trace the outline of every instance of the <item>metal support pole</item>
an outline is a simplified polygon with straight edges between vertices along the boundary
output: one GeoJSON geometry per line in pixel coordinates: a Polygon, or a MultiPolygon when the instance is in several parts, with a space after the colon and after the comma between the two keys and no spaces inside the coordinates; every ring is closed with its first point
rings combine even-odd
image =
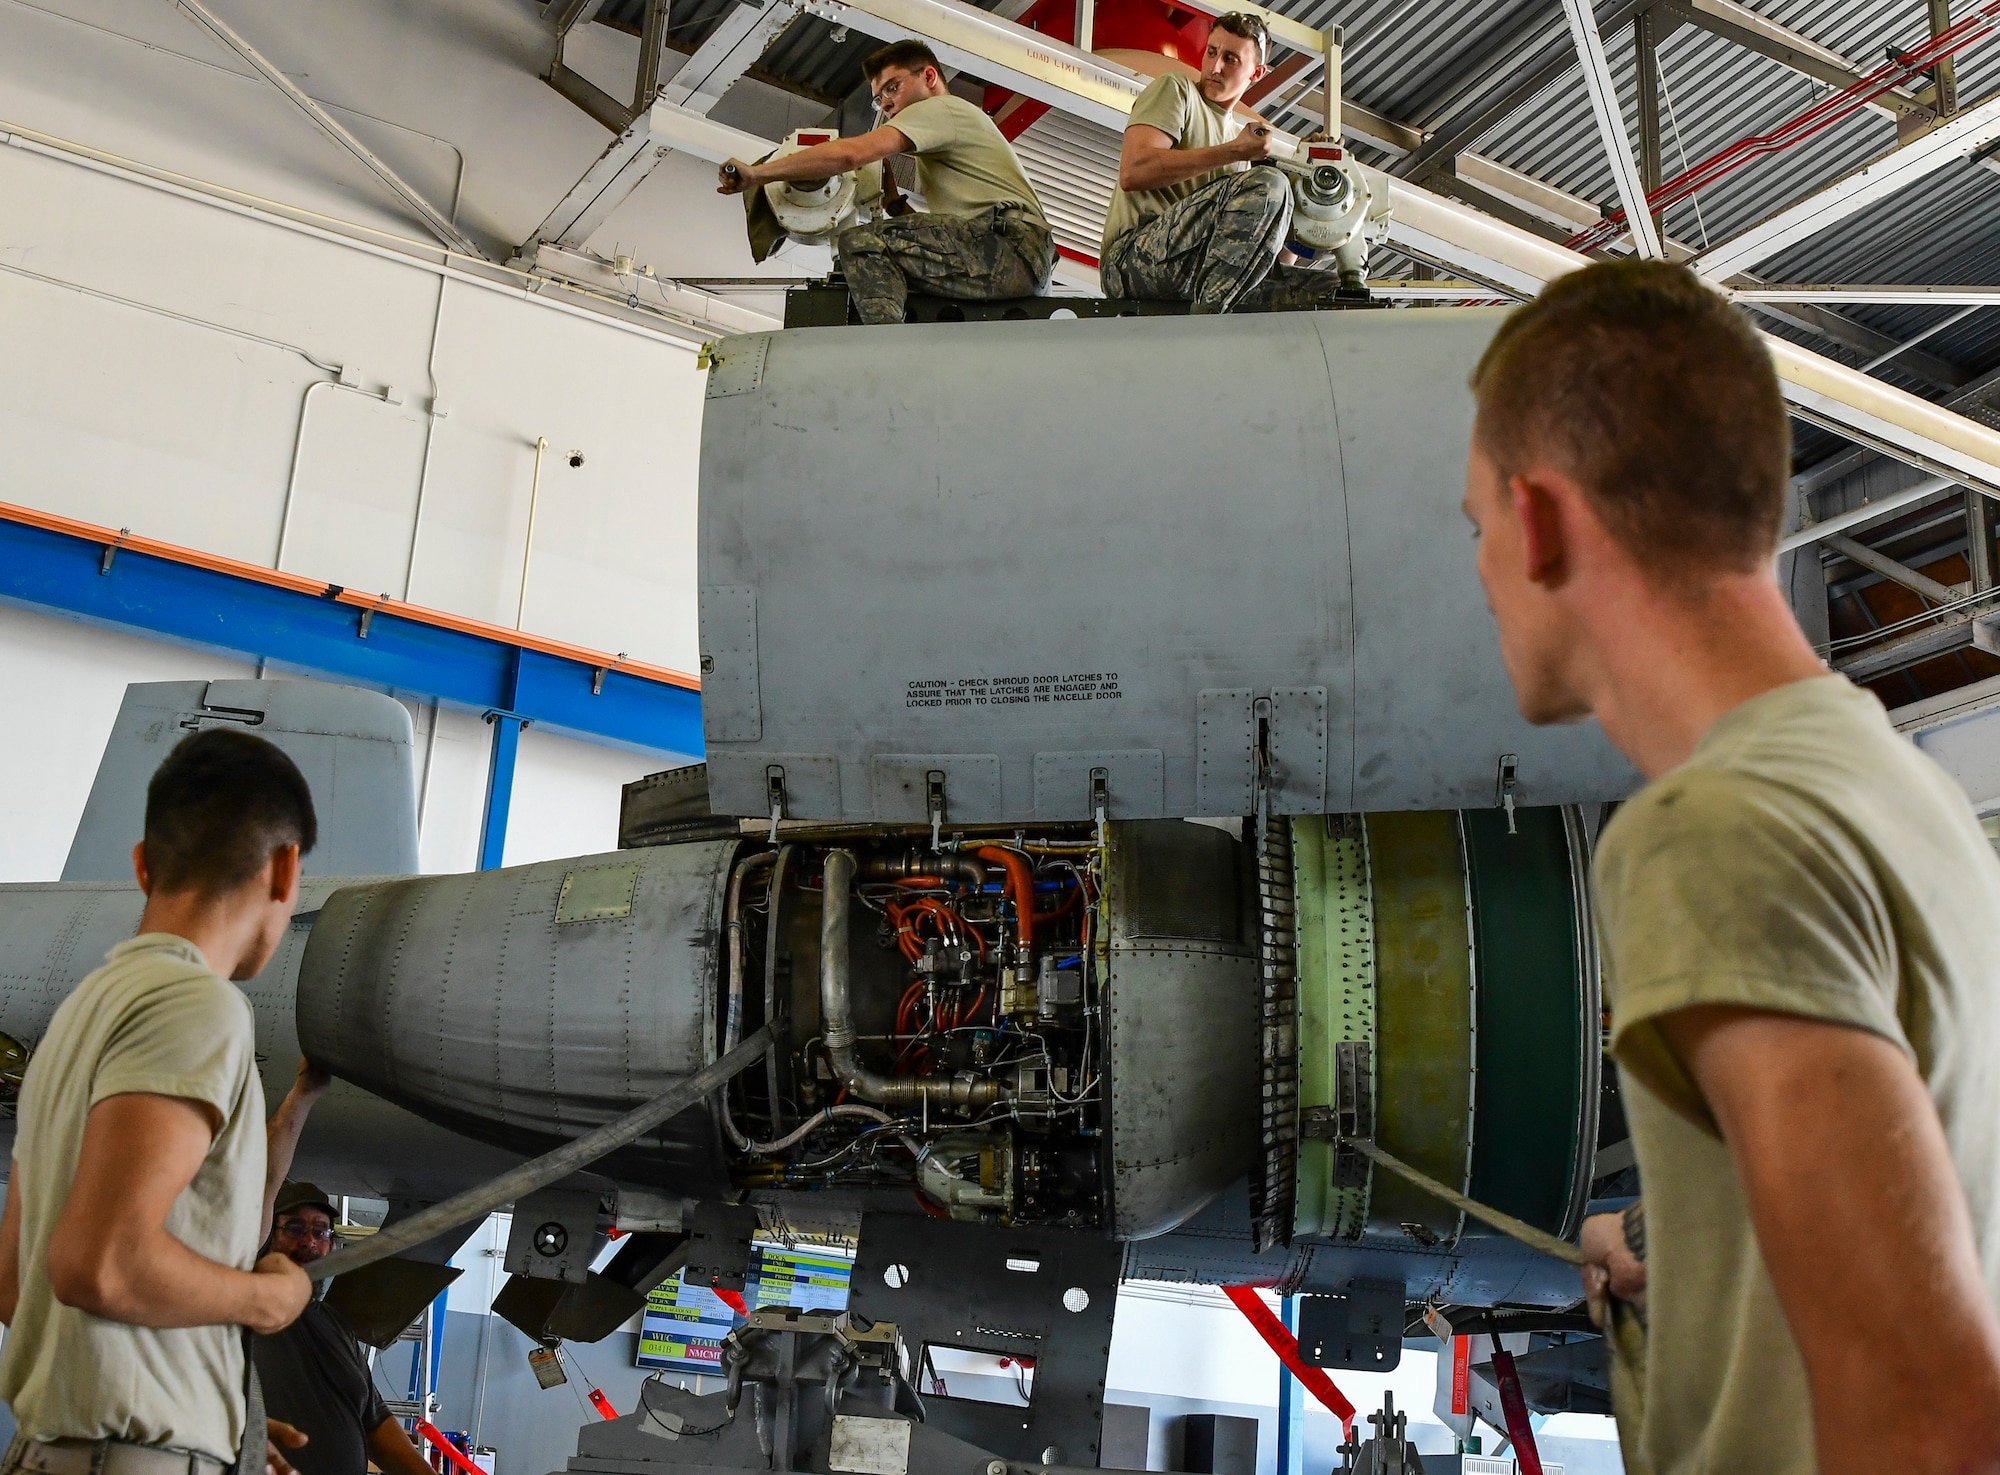
{"type": "Polygon", "coordinates": [[[524,541],[523,559],[517,603],[515,629],[522,629],[539,497],[539,488],[543,462],[548,443],[546,437],[538,437],[533,448],[535,456],[531,484],[531,496],[524,541]]]}
{"type": "Polygon", "coordinates": [[[1073,45],[1080,51],[1089,52],[1094,49],[1094,16],[1095,0],[1076,0],[1073,45]]]}
{"type": "MultiPolygon", "coordinates": [[[[1276,1475],[1303,1475],[1304,1446],[1301,1389],[1287,1366],[1280,1361],[1277,1412],[1276,1475]]],[[[1281,1296],[1280,1315],[1286,1330],[1297,1334],[1297,1297],[1281,1296]]]]}
{"type": "Polygon", "coordinates": [[[1322,128],[1329,138],[1339,140],[1343,133],[1341,94],[1342,90],[1342,66],[1344,31],[1341,26],[1330,26],[1324,33],[1324,72],[1322,92],[1322,128]]]}
{"type": "Polygon", "coordinates": [[[1600,134],[1617,186],[1636,251],[1645,258],[1660,258],[1664,253],[1646,201],[1646,195],[1624,126],[1616,90],[1611,76],[1596,18],[1588,0],[1562,0],[1600,134]]]}
{"type": "Polygon", "coordinates": [[[499,869],[502,865],[518,754],[520,733],[527,724],[523,719],[502,712],[491,712],[486,717],[494,730],[485,808],[482,824],[478,863],[479,870],[499,869]]]}
{"type": "MultiPolygon", "coordinates": [[[[1958,100],[1954,58],[1948,56],[1941,59],[1930,73],[1935,95],[1934,106],[1938,118],[1948,117],[1958,111],[1958,100]]],[[[1951,26],[1950,0],[1928,0],[1928,15],[1931,34],[1935,38],[1951,26]]]]}
{"type": "Polygon", "coordinates": [[[1968,548],[1967,554],[1972,592],[1979,593],[1993,588],[1996,582],[1995,511],[1993,500],[1978,492],[1968,491],[1966,497],[1968,548]]]}
{"type": "Polygon", "coordinates": [[[175,0],[176,8],[260,73],[332,140],[355,157],[388,188],[420,216],[437,238],[459,253],[482,260],[485,254],[427,199],[291,81],[287,75],[199,0],[175,0]]]}
{"type": "Polygon", "coordinates": [[[1857,564],[1907,589],[1933,604],[1941,606],[1953,602],[1961,592],[1928,577],[1885,555],[1842,534],[1830,534],[1821,539],[1823,544],[1857,564]]]}
{"type": "Polygon", "coordinates": [[[660,66],[668,30],[668,0],[648,0],[642,30],[640,58],[632,107],[635,113],[642,113],[651,106],[660,89],[660,66]]]}
{"type": "MultiPolygon", "coordinates": [[[[1661,186],[1662,180],[1661,118],[1658,55],[1659,27],[1655,12],[1643,9],[1633,19],[1639,137],[1639,168],[1641,188],[1648,197],[1661,186]]],[[[1656,231],[1664,238],[1663,216],[1655,211],[1653,218],[1656,231]]]]}

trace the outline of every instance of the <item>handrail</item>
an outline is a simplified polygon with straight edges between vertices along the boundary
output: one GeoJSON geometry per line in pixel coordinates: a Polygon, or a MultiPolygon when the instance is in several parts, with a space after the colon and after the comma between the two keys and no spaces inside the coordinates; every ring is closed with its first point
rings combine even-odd
{"type": "Polygon", "coordinates": [[[321,598],[366,611],[373,616],[390,616],[460,633],[692,691],[701,690],[698,676],[376,594],[366,593],[337,584],[90,523],[41,510],[0,502],[0,520],[31,526],[100,545],[120,553],[136,553],[321,598]]]}

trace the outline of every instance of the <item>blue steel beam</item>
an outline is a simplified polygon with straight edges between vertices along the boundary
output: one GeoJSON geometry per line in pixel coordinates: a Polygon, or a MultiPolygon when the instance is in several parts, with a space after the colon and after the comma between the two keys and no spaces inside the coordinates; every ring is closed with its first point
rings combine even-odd
{"type": "Polygon", "coordinates": [[[479,847],[478,870],[502,868],[521,731],[526,724],[514,717],[495,712],[488,715],[493,731],[487,790],[479,847]]]}
{"type": "Polygon", "coordinates": [[[693,762],[704,752],[698,691],[660,677],[621,668],[614,658],[563,646],[568,655],[534,647],[510,632],[358,596],[335,585],[277,574],[21,509],[0,507],[0,601],[97,626],[141,633],[206,650],[464,709],[510,715],[564,734],[693,762]]]}

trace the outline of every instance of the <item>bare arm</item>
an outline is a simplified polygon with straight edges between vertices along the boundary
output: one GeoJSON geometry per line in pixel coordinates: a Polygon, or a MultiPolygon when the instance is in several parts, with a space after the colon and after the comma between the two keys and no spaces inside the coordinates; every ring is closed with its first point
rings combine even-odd
{"type": "Polygon", "coordinates": [[[212,1109],[190,1099],[134,1092],[108,1097],[90,1109],[74,1178],[53,1233],[46,1266],[53,1292],[64,1304],[117,1322],[154,1327],[244,1325],[261,1334],[279,1331],[298,1316],[312,1290],[304,1272],[283,1255],[266,1255],[250,1273],[227,1267],[194,1252],[165,1229],[166,1216],[204,1163],[216,1126],[212,1109]]]}
{"type": "Polygon", "coordinates": [[[366,1444],[373,1462],[387,1475],[435,1475],[427,1461],[414,1445],[398,1421],[391,1417],[385,1419],[366,1435],[366,1444]]]}
{"type": "Polygon", "coordinates": [[[18,1187],[20,1183],[18,1164],[11,1159],[4,1212],[0,1212],[0,1322],[11,1326],[17,1309],[19,1290],[19,1220],[18,1187]]]}
{"type": "Polygon", "coordinates": [[[1276,138],[1271,129],[1258,123],[1247,127],[1230,143],[1201,149],[1179,150],[1174,147],[1176,140],[1165,131],[1147,124],[1132,124],[1124,131],[1117,186],[1128,192],[1161,189],[1236,162],[1269,158],[1276,138]]]}
{"type": "Polygon", "coordinates": [[[1857,1028],[1760,1011],[1706,1005],[1665,1016],[1657,1026],[1697,1082],[1727,1141],[1765,1263],[1807,1369],[1821,1470],[1830,1475],[1876,1468],[1877,1451],[1891,1448],[1908,1468],[1952,1472],[2000,1472],[2000,1325],[1982,1278],[1970,1217],[1933,1104],[1915,1068],[1893,1044],[1857,1028]]]}
{"type": "Polygon", "coordinates": [[[756,166],[732,158],[719,173],[718,193],[733,194],[773,182],[826,179],[911,149],[910,139],[893,125],[886,124],[859,136],[835,139],[756,166]],[[737,173],[732,177],[727,171],[733,167],[737,173]]]}
{"type": "Polygon", "coordinates": [[[267,1123],[267,1165],[259,1243],[270,1237],[275,1196],[289,1175],[299,1139],[313,1106],[333,1081],[331,1075],[301,1057],[293,1086],[267,1123]]]}

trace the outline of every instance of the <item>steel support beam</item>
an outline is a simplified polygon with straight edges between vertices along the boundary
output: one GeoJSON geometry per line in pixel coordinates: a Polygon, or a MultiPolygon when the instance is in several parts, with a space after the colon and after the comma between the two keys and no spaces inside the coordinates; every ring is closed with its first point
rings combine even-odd
{"type": "MultiPolygon", "coordinates": [[[[1686,0],[1661,7],[1681,22],[1690,24],[1828,86],[1843,89],[1862,79],[1865,72],[1845,57],[1799,33],[1732,0],[1686,0]]],[[[1935,112],[1903,92],[1892,90],[1873,100],[1868,106],[1899,120],[1908,118],[1921,127],[1935,120],[1935,112]]]]}
{"type": "MultiPolygon", "coordinates": [[[[1911,464],[2000,494],[2000,432],[1783,340],[1766,337],[1782,387],[1794,413],[1911,464]]],[[[1548,281],[1589,263],[1582,255],[1394,177],[1376,174],[1376,182],[1387,191],[1390,204],[1390,240],[1466,274],[1532,297],[1548,281]]]]}
{"type": "Polygon", "coordinates": [[[768,11],[745,3],[723,20],[730,38],[716,45],[717,32],[692,56],[652,106],[637,115],[542,222],[522,248],[521,256],[530,257],[544,242],[579,250],[668,154],[693,142],[686,152],[708,159],[718,147],[729,149],[713,162],[733,157],[755,158],[771,151],[769,142],[720,124],[706,125],[706,113],[732,82],[761,54],[772,34],[767,27],[787,25],[798,9],[788,0],[776,0],[768,11]],[[701,72],[683,89],[682,78],[699,64],[701,72]]]}
{"type": "Polygon", "coordinates": [[[1731,286],[1730,295],[1745,304],[1784,303],[1922,306],[2000,306],[2000,287],[1982,286],[1827,284],[1791,284],[1763,283],[1752,286],[1731,286]]]}
{"type": "Polygon", "coordinates": [[[173,0],[177,9],[213,38],[250,65],[312,121],[330,139],[353,156],[408,207],[416,213],[439,240],[462,255],[485,260],[485,253],[434,205],[294,83],[282,71],[200,0],[173,0]]]}
{"type": "Polygon", "coordinates": [[[648,108],[660,92],[659,76],[668,30],[668,0],[646,0],[642,30],[640,53],[632,102],[635,114],[648,108]]]}
{"type": "Polygon", "coordinates": [[[661,98],[694,113],[708,114],[726,91],[764,54],[799,12],[793,0],[764,0],[764,4],[745,0],[725,16],[664,87],[661,98]]]}
{"type": "MultiPolygon", "coordinates": [[[[1937,114],[1942,117],[1948,117],[1956,113],[1958,106],[1956,63],[1953,57],[1948,56],[1941,59],[1931,71],[1932,86],[1931,92],[1937,114]]],[[[1950,14],[1950,0],[1927,0],[1928,19],[1932,38],[1937,37],[1950,28],[1952,22],[1950,14]]]]}
{"type": "Polygon", "coordinates": [[[0,601],[80,623],[147,635],[187,646],[476,712],[505,711],[572,736],[670,756],[698,757],[703,748],[698,689],[694,679],[635,662],[204,553],[29,509],[0,505],[0,601]]]}
{"type": "Polygon", "coordinates": [[[1987,612],[1982,610],[1953,616],[1845,657],[1836,657],[1833,663],[1835,669],[1855,682],[1864,682],[1928,660],[1969,648],[1975,644],[1975,620],[1987,612]]]}
{"type": "Polygon", "coordinates": [[[561,39],[577,26],[587,24],[596,19],[607,0],[550,0],[543,13],[554,29],[560,46],[561,39]]]}
{"type": "Polygon", "coordinates": [[[1626,226],[1639,256],[1658,260],[1664,253],[1629,139],[1625,132],[1620,104],[1590,0],[1563,0],[1563,6],[1600,136],[1626,216],[1626,226]]]}
{"type": "MultiPolygon", "coordinates": [[[[1895,340],[1835,310],[1809,302],[1770,302],[1753,300],[1744,303],[1764,315],[1822,337],[1873,358],[1898,348],[1895,340]]],[[[1954,363],[1918,349],[1909,349],[1896,356],[1900,369],[1948,391],[1970,383],[1974,376],[1954,363]]]]}
{"type": "Polygon", "coordinates": [[[509,712],[494,711],[486,713],[486,719],[493,729],[487,789],[480,837],[477,869],[484,871],[502,868],[517,763],[520,734],[529,722],[509,712]]]}
{"type": "MultiPolygon", "coordinates": [[[[1854,563],[1900,585],[1935,605],[1950,603],[1968,590],[1952,588],[1842,534],[1829,534],[1821,540],[1823,545],[1839,553],[1854,563]]],[[[1975,493],[1970,495],[1983,503],[1984,498],[1975,493]]]]}
{"type": "Polygon", "coordinates": [[[1926,500],[1950,489],[1954,484],[1949,478],[1932,476],[1868,503],[1800,529],[1781,538],[1778,551],[1781,555],[1828,538],[1926,500]]]}
{"type": "Polygon", "coordinates": [[[635,116],[632,109],[557,59],[544,79],[552,88],[610,131],[618,134],[630,126],[635,116]]]}
{"type": "Polygon", "coordinates": [[[956,0],[808,0],[807,10],[883,41],[918,39],[928,43],[941,62],[1080,118],[1122,132],[1132,104],[1151,80],[1136,72],[956,0]]]}
{"type": "Polygon", "coordinates": [[[1996,509],[1990,499],[1976,492],[1966,492],[1965,511],[1967,527],[1967,554],[1972,592],[1981,593],[1996,587],[1996,558],[1995,537],[1996,509]]]}
{"type": "MultiPolygon", "coordinates": [[[[1576,63],[1575,48],[1566,35],[1552,35],[1525,68],[1517,71],[1511,64],[1515,52],[1549,30],[1547,19],[1539,13],[1511,36],[1489,49],[1494,63],[1489,73],[1513,74],[1518,78],[1497,97],[1480,96],[1427,129],[1429,137],[1423,146],[1397,162],[1394,173],[1418,183],[1432,174],[1449,170],[1456,155],[1469,150],[1547,88],[1558,82],[1576,63]]],[[[1652,5],[1655,0],[1620,0],[1596,16],[1601,27],[1615,30],[1652,5]]]]}
{"type": "MultiPolygon", "coordinates": [[[[1663,165],[1658,48],[1660,21],[1657,11],[1643,11],[1633,18],[1636,95],[1639,130],[1639,168],[1641,189],[1648,196],[1661,187],[1663,165]]],[[[1655,211],[1652,216],[1655,232],[1664,238],[1663,216],[1655,211]]]]}
{"type": "Polygon", "coordinates": [[[1725,282],[1792,245],[1925,178],[1950,163],[2000,136],[2000,94],[1996,94],[1952,117],[1911,142],[1895,148],[1810,195],[1697,256],[1690,265],[1711,281],[1725,282]]]}
{"type": "Polygon", "coordinates": [[[546,242],[580,249],[610,214],[629,197],[671,149],[653,139],[650,110],[641,114],[618,136],[536,229],[522,249],[522,256],[532,256],[537,246],[546,242]]]}

